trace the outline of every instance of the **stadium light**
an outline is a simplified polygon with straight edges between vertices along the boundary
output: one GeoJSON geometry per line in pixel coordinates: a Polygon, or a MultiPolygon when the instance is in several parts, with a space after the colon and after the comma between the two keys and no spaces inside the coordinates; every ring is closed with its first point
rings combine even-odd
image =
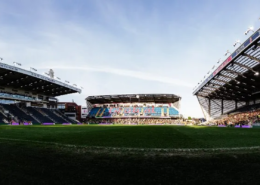
{"type": "Polygon", "coordinates": [[[75,84],[72,85],[77,87],[77,85],[75,84]]]}
{"type": "Polygon", "coordinates": [[[79,88],[83,89],[85,88],[81,87],[79,88]]]}
{"type": "Polygon", "coordinates": [[[0,57],[1,62],[2,60],[4,59],[0,57]]]}
{"type": "Polygon", "coordinates": [[[240,40],[239,40],[235,41],[235,43],[233,44],[234,48],[237,44],[240,44],[241,46],[241,44],[240,40]]]}
{"type": "Polygon", "coordinates": [[[30,67],[30,70],[37,71],[37,69],[30,67]]]}
{"type": "Polygon", "coordinates": [[[217,63],[221,62],[221,58],[220,58],[217,63]]]}
{"type": "Polygon", "coordinates": [[[50,76],[49,75],[47,72],[44,72],[44,75],[50,76]]]}
{"type": "Polygon", "coordinates": [[[56,77],[56,79],[61,80],[59,77],[56,77]]]}
{"type": "Polygon", "coordinates": [[[253,75],[258,76],[259,74],[259,72],[255,72],[255,74],[253,75]]]}
{"type": "Polygon", "coordinates": [[[22,64],[21,63],[13,62],[14,66],[18,65],[21,66],[22,64]]]}
{"type": "Polygon", "coordinates": [[[227,54],[230,53],[228,49],[225,54],[225,56],[229,55],[227,54]]]}
{"type": "Polygon", "coordinates": [[[69,81],[65,80],[66,83],[71,83],[69,81]]]}
{"type": "Polygon", "coordinates": [[[254,30],[253,29],[255,28],[251,27],[250,27],[246,30],[245,35],[247,35],[251,30],[254,34],[254,30]]]}

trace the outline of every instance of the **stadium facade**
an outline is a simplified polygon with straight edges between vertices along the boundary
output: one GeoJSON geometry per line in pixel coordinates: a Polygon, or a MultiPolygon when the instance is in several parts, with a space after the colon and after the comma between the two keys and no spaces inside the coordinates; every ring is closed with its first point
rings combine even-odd
{"type": "Polygon", "coordinates": [[[200,83],[193,93],[193,94],[197,96],[198,101],[202,109],[205,118],[208,120],[216,119],[247,106],[258,104],[260,103],[260,79],[259,75],[260,69],[260,29],[258,29],[243,43],[232,53],[226,52],[227,58],[206,78],[200,83]]]}
{"type": "Polygon", "coordinates": [[[65,124],[77,123],[77,121],[70,118],[65,115],[59,110],[57,109],[58,101],[57,96],[69,94],[74,93],[81,93],[81,89],[76,86],[76,84],[70,85],[68,81],[66,81],[67,83],[55,79],[53,70],[50,70],[49,73],[46,73],[47,76],[36,73],[37,70],[33,68],[30,70],[26,70],[16,66],[12,66],[4,63],[0,63],[0,124],[16,124],[20,123],[33,124],[44,124],[67,123],[65,124]]]}
{"type": "Polygon", "coordinates": [[[141,119],[159,119],[157,118],[164,119],[176,119],[180,117],[180,113],[179,112],[181,97],[173,94],[123,94],[119,95],[106,95],[90,96],[86,98],[87,106],[88,104],[89,113],[87,117],[89,119],[99,119],[101,123],[103,119],[113,119],[117,118],[124,119],[130,118],[141,119]]]}

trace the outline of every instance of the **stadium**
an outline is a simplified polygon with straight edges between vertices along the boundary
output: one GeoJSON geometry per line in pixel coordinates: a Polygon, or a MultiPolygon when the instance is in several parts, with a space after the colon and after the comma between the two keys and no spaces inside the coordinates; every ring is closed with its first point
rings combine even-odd
{"type": "Polygon", "coordinates": [[[1,90],[0,97],[0,124],[7,125],[38,125],[42,124],[44,125],[67,124],[75,124],[79,122],[75,119],[68,117],[65,112],[58,109],[58,100],[56,96],[64,95],[72,93],[81,93],[81,89],[58,80],[54,79],[54,71],[50,70],[45,76],[38,74],[34,68],[29,71],[15,66],[7,65],[9,64],[0,63],[0,79],[1,77],[0,86],[1,90]]]}
{"type": "Polygon", "coordinates": [[[234,126],[238,125],[246,127],[250,127],[253,125],[257,126],[259,121],[258,117],[259,113],[260,93],[258,85],[260,81],[259,75],[260,67],[259,49],[260,43],[260,29],[258,29],[243,43],[232,53],[226,52],[227,58],[202,82],[197,87],[193,94],[196,95],[206,120],[215,122],[220,126],[225,126],[229,125],[234,126]]]}
{"type": "MultiPolygon", "coordinates": [[[[209,73],[193,89],[185,79],[191,81],[197,78],[197,74],[206,72],[193,61],[204,65],[215,53],[210,50],[223,47],[222,33],[216,36],[215,28],[208,30],[221,44],[215,42],[199,45],[209,38],[207,34],[201,34],[201,17],[213,18],[207,23],[212,26],[220,15],[212,16],[212,9],[197,2],[192,9],[195,13],[186,12],[187,4],[183,4],[184,10],[175,4],[171,8],[169,0],[160,12],[177,12],[177,15],[167,14],[165,23],[156,12],[158,5],[146,12],[140,7],[134,7],[133,11],[138,15],[134,22],[145,30],[140,30],[127,22],[129,9],[119,16],[122,7],[104,3],[97,3],[100,9],[95,9],[86,2],[79,4],[62,3],[66,9],[66,21],[61,25],[57,23],[62,20],[62,16],[51,24],[42,24],[38,30],[32,30],[45,37],[38,37],[28,30],[29,40],[18,39],[10,35],[8,39],[19,43],[13,47],[0,41],[0,50],[5,50],[6,55],[13,59],[24,52],[16,50],[21,41],[20,49],[24,47],[28,50],[24,55],[32,60],[37,68],[49,71],[41,75],[36,68],[27,69],[18,62],[8,63],[6,59],[0,58],[0,184],[16,184],[70,184],[191,184],[259,184],[260,153],[260,29],[247,28],[245,42],[235,41],[233,52],[226,51],[224,61],[219,60],[216,67],[211,68],[209,73]],[[204,117],[185,115],[185,102],[194,112],[191,99],[195,99],[204,117]],[[144,13],[153,12],[149,17],[160,21],[137,22],[141,17],[137,11],[144,13]],[[170,29],[168,16],[178,17],[180,23],[172,22],[174,34],[167,35],[165,29],[170,29]],[[90,13],[81,21],[79,16],[71,16],[69,8],[75,7],[73,15],[77,12],[86,12],[90,13]],[[189,31],[184,33],[182,17],[189,14],[185,28],[189,31]],[[73,20],[79,23],[87,23],[85,29],[73,24],[73,20]],[[211,52],[205,58],[199,55],[203,49],[211,52]],[[56,25],[57,28],[45,33],[43,28],[56,25]],[[55,73],[60,73],[69,80],[61,80],[55,73]],[[211,14],[196,17],[200,11],[211,14]],[[120,37],[124,41],[122,46],[116,38],[120,37]],[[18,55],[8,53],[11,47],[18,55]],[[76,83],[77,79],[84,85],[84,89],[76,83]],[[139,40],[145,43],[145,50],[140,45],[139,40]],[[31,37],[38,45],[31,45],[31,37]],[[56,55],[47,54],[52,49],[56,55]],[[103,19],[94,13],[105,15],[103,19]],[[152,86],[154,91],[145,89],[152,86]],[[105,48],[101,46],[105,39],[105,48]],[[127,52],[121,52],[124,46],[127,52]],[[169,48],[168,42],[174,43],[169,48]],[[178,37],[182,39],[177,45],[178,37]],[[124,30],[123,34],[116,29],[124,30]],[[161,40],[164,34],[168,36],[161,40]],[[50,42],[44,42],[48,37],[50,42]],[[180,29],[176,32],[176,25],[180,29]],[[152,32],[159,32],[154,36],[152,32]],[[96,37],[96,33],[103,33],[96,37]],[[24,46],[28,42],[30,47],[24,46]],[[189,64],[186,60],[193,60],[189,64]],[[170,76],[163,76],[166,72],[170,76]],[[181,80],[177,77],[181,73],[181,80]],[[192,98],[188,99],[187,93],[192,98]],[[130,43],[127,47],[124,43],[130,43]]],[[[13,22],[9,17],[20,16],[19,12],[11,13],[8,8],[8,22],[13,22]]],[[[50,11],[49,20],[55,20],[54,12],[50,11]]],[[[18,29],[21,36],[25,33],[23,29],[18,29]]],[[[40,9],[44,9],[43,15],[48,14],[43,5],[40,9]]],[[[228,33],[226,37],[230,37],[236,33],[228,33]]],[[[217,26],[222,30],[225,25],[217,26]]],[[[2,26],[0,33],[6,28],[2,26]]],[[[37,23],[41,18],[37,17],[37,23]]]]}
{"type": "Polygon", "coordinates": [[[180,124],[179,120],[180,116],[179,110],[180,106],[181,97],[173,94],[124,94],[120,95],[116,95],[90,96],[86,98],[87,104],[92,108],[88,115],[88,123],[105,124],[130,124],[134,125],[143,124],[180,124]]]}

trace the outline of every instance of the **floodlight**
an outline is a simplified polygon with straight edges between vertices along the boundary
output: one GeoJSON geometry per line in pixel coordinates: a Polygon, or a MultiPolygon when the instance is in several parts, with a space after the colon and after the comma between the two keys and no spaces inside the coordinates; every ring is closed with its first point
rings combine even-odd
{"type": "Polygon", "coordinates": [[[246,30],[245,35],[247,35],[251,30],[254,34],[254,30],[253,29],[255,28],[251,27],[250,27],[246,30]]]}
{"type": "Polygon", "coordinates": [[[30,70],[37,71],[37,69],[30,67],[30,70]]]}
{"type": "Polygon", "coordinates": [[[217,63],[221,62],[221,58],[220,58],[217,63]]]}
{"type": "Polygon", "coordinates": [[[227,54],[230,53],[228,49],[225,54],[225,56],[229,55],[227,54]]]}
{"type": "Polygon", "coordinates": [[[241,44],[240,40],[239,40],[235,41],[235,43],[233,44],[234,48],[237,44],[240,44],[241,46],[241,44]]]}
{"type": "Polygon", "coordinates": [[[258,76],[259,74],[259,72],[255,72],[255,74],[253,75],[258,76]]]}

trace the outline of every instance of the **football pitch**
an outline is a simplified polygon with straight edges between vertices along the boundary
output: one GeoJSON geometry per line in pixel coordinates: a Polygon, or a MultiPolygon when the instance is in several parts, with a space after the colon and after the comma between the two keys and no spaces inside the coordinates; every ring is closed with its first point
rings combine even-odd
{"type": "Polygon", "coordinates": [[[236,184],[255,183],[259,182],[257,174],[260,168],[260,129],[224,128],[211,127],[169,126],[105,126],[89,125],[61,126],[0,126],[0,184],[82,184],[86,183],[95,184],[189,184],[201,183],[236,184]]]}

